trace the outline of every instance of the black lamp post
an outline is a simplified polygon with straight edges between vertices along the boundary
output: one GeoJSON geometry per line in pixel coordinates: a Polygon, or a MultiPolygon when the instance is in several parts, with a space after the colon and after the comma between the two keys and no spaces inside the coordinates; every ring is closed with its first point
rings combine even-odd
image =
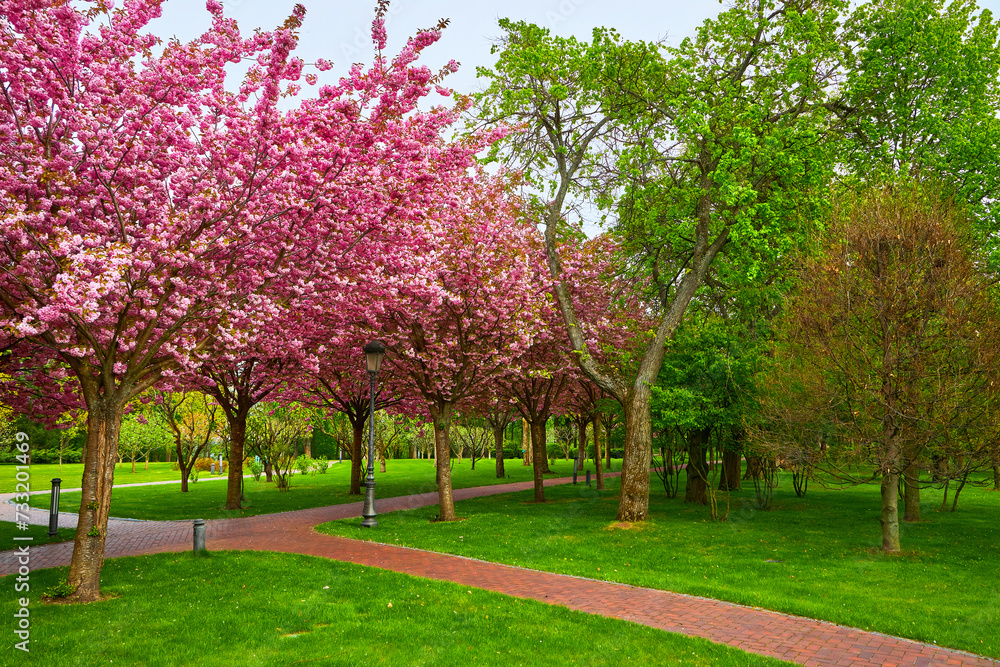
{"type": "Polygon", "coordinates": [[[385,345],[379,341],[373,341],[364,346],[367,370],[370,382],[369,436],[367,473],[365,481],[366,490],[361,525],[368,528],[377,526],[374,489],[375,488],[374,471],[374,407],[377,378],[385,351],[385,345]]]}

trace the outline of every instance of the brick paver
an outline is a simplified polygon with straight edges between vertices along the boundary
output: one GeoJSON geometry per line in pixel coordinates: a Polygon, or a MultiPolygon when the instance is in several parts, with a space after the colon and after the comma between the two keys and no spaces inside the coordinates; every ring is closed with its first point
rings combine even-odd
{"type": "MultiPolygon", "coordinates": [[[[319,534],[311,528],[325,521],[360,516],[361,502],[239,519],[206,521],[206,545],[211,550],[260,550],[307,554],[471,586],[663,629],[810,666],[845,665],[963,665],[1000,666],[1000,662],[958,651],[819,621],[710,599],[516,567],[392,545],[377,544],[319,534]]],[[[161,522],[110,520],[105,555],[114,557],[191,549],[192,529],[189,521],[161,522]]],[[[68,564],[72,551],[72,542],[31,548],[32,570],[68,564]]],[[[437,493],[377,500],[377,512],[381,513],[437,504],[437,493]]],[[[532,488],[531,482],[454,490],[455,501],[532,488]]],[[[17,571],[14,552],[0,552],[0,576],[17,571]]],[[[47,511],[33,511],[31,522],[47,524],[47,511]]],[[[9,521],[10,505],[0,501],[0,519],[9,521]]],[[[75,525],[75,515],[60,515],[60,525],[75,525]]],[[[569,482],[571,478],[545,480],[547,485],[569,482]]]]}

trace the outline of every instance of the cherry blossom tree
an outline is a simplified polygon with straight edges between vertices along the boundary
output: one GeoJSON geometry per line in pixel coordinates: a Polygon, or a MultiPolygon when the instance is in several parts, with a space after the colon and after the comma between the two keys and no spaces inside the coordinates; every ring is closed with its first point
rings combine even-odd
{"type": "Polygon", "coordinates": [[[524,219],[504,178],[487,179],[481,175],[454,181],[448,188],[452,194],[427,222],[435,234],[427,256],[426,282],[400,286],[394,302],[386,305],[385,335],[392,354],[386,357],[389,363],[407,378],[421,396],[434,424],[437,479],[439,495],[439,520],[448,521],[456,519],[452,494],[450,462],[450,430],[456,406],[487,387],[491,380],[509,373],[516,358],[531,345],[536,334],[537,314],[545,303],[542,258],[533,226],[524,219]]]}
{"type": "MultiPolygon", "coordinates": [[[[350,255],[366,265],[382,252],[383,223],[412,220],[405,194],[426,198],[435,191],[425,167],[468,160],[468,147],[447,147],[438,135],[455,119],[455,108],[416,112],[416,104],[438,83],[431,71],[413,64],[423,48],[439,39],[439,29],[419,33],[391,60],[380,55],[385,45],[384,13],[372,24],[377,57],[369,70],[356,64],[338,85],[320,87],[317,96],[286,112],[278,101],[297,94],[305,63],[291,55],[304,11],[300,5],[282,27],[244,37],[216,0],[206,2],[212,28],[191,43],[162,42],[144,28],[160,12],[160,0],[133,0],[120,9],[101,3],[89,8],[52,0],[0,1],[0,146],[4,157],[0,171],[0,266],[0,348],[10,348],[4,369],[18,380],[15,401],[34,393],[56,404],[74,383],[88,412],[88,435],[77,536],[68,581],[78,601],[98,600],[118,436],[125,405],[144,390],[197,369],[211,349],[242,350],[251,346],[255,326],[322,288],[335,308],[346,274],[342,258],[350,255]],[[253,64],[236,91],[227,86],[227,65],[246,59],[253,64]]],[[[403,254],[410,250],[405,236],[394,245],[403,254]]]]}
{"type": "Polygon", "coordinates": [[[543,475],[549,472],[546,437],[546,427],[549,417],[562,409],[560,402],[570,381],[574,377],[573,364],[565,337],[561,336],[559,317],[554,300],[550,299],[539,315],[539,321],[543,323],[535,342],[517,361],[519,370],[509,375],[505,382],[507,391],[517,410],[530,428],[535,502],[545,502],[543,475]]]}
{"type": "MultiPolygon", "coordinates": [[[[365,426],[368,418],[370,395],[369,379],[364,364],[363,347],[372,337],[366,329],[358,327],[349,335],[342,338],[340,344],[330,348],[324,348],[318,367],[307,388],[303,391],[301,400],[323,408],[330,412],[342,412],[347,418],[352,430],[350,453],[351,463],[350,494],[360,494],[362,473],[361,463],[364,453],[365,426]]],[[[400,373],[394,373],[393,369],[385,367],[379,375],[379,383],[375,399],[375,411],[402,404],[399,409],[405,413],[412,412],[413,408],[405,384],[400,382],[400,373]]]]}

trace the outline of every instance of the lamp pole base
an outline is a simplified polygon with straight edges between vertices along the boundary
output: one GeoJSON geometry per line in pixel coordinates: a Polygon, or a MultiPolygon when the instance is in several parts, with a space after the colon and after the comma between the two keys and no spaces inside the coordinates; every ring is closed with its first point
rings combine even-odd
{"type": "Polygon", "coordinates": [[[376,527],[378,523],[376,518],[377,516],[375,509],[374,480],[366,480],[366,489],[363,509],[362,514],[363,519],[361,525],[368,528],[376,527]]]}

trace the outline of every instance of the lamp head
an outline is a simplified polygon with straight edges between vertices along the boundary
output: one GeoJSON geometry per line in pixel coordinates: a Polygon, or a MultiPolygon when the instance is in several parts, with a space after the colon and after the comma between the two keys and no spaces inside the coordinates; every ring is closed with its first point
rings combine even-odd
{"type": "Polygon", "coordinates": [[[375,340],[365,345],[363,349],[366,357],[367,372],[376,374],[378,373],[386,350],[385,346],[381,341],[375,340]]]}

